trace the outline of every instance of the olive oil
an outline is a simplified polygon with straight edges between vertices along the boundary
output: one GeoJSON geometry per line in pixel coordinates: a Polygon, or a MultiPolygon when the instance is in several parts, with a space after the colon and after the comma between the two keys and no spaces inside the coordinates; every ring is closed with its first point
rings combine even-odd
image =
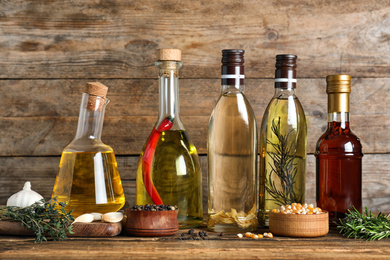
{"type": "Polygon", "coordinates": [[[73,211],[72,215],[76,217],[82,214],[95,212],[102,213],[113,212],[118,210],[124,206],[125,202],[125,198],[120,177],[117,169],[117,165],[113,149],[109,146],[104,144],[101,139],[105,108],[109,101],[106,97],[108,87],[98,82],[90,82],[86,84],[85,92],[82,95],[77,131],[75,137],[67,147],[63,150],[55,183],[53,190],[52,197],[57,197],[58,201],[66,203],[66,210],[73,211]]]}
{"type": "MultiPolygon", "coordinates": [[[[190,141],[185,130],[170,130],[161,132],[160,138],[157,143],[152,163],[151,178],[164,204],[175,205],[179,207],[178,216],[179,226],[182,228],[195,226],[199,226],[202,222],[202,204],[201,183],[201,174],[200,165],[196,148],[190,141]]],[[[143,151],[138,162],[137,178],[136,205],[153,204],[153,202],[145,188],[142,165],[143,151]]]]}
{"type": "Polygon", "coordinates": [[[304,202],[305,196],[305,179],[306,157],[306,121],[302,107],[298,99],[293,97],[290,101],[286,98],[275,98],[270,102],[268,111],[265,115],[262,126],[260,140],[260,173],[262,182],[260,193],[260,204],[263,209],[262,213],[265,213],[268,217],[268,212],[274,208],[278,208],[283,204],[300,203],[304,202]],[[287,147],[284,147],[285,154],[283,156],[292,163],[288,164],[289,169],[283,169],[287,179],[280,178],[277,173],[278,169],[281,165],[275,159],[274,155],[281,155],[280,147],[274,147],[281,145],[280,139],[271,128],[279,123],[280,128],[275,129],[280,136],[287,137],[286,141],[287,147]],[[279,197],[267,190],[278,191],[284,193],[284,198],[279,197]]]}
{"type": "Polygon", "coordinates": [[[293,203],[304,203],[305,197],[305,179],[306,161],[307,131],[306,118],[301,104],[295,94],[296,82],[296,61],[297,57],[294,55],[276,55],[275,83],[275,93],[264,114],[260,130],[260,188],[259,197],[260,201],[259,214],[259,221],[261,225],[268,226],[268,218],[270,210],[285,205],[293,203]]]}
{"type": "Polygon", "coordinates": [[[181,57],[181,51],[178,49],[159,49],[157,52],[157,62],[154,63],[159,70],[159,114],[157,122],[144,146],[139,159],[137,173],[136,204],[140,205],[149,204],[163,204],[176,205],[178,208],[178,216],[179,228],[183,228],[196,227],[201,225],[203,220],[202,193],[202,176],[197,152],[195,147],[190,140],[181,121],[179,113],[180,108],[179,101],[179,70],[182,66],[181,57]]]}
{"type": "Polygon", "coordinates": [[[125,198],[120,177],[117,169],[117,165],[114,153],[112,151],[98,152],[70,152],[64,151],[62,155],[52,197],[58,196],[58,201],[67,203],[66,210],[70,210],[74,209],[72,215],[77,216],[86,213],[97,212],[102,213],[113,212],[122,208],[125,202],[125,198]]]}

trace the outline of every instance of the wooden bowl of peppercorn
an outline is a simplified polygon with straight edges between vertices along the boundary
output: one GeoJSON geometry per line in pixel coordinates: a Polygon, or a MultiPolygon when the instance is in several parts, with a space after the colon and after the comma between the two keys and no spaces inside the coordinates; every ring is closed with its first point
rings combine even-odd
{"type": "Polygon", "coordinates": [[[126,210],[127,220],[125,227],[125,232],[133,236],[147,237],[164,236],[168,236],[176,234],[178,230],[178,224],[177,217],[178,211],[177,207],[168,205],[148,205],[142,206],[134,206],[126,210]]]}

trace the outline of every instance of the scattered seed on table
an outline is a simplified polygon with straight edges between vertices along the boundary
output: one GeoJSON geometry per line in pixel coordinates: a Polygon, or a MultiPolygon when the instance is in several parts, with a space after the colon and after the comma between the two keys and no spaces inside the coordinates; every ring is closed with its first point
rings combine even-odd
{"type": "Polygon", "coordinates": [[[221,232],[219,235],[220,236],[224,236],[224,233],[221,232]]]}
{"type": "Polygon", "coordinates": [[[194,232],[193,228],[192,230],[191,228],[188,232],[188,234],[193,234],[194,232]]]}

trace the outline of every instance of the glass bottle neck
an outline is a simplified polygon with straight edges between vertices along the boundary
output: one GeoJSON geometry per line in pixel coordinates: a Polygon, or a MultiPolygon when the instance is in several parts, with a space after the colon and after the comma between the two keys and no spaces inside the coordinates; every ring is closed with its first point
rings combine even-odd
{"type": "Polygon", "coordinates": [[[77,130],[75,140],[85,138],[90,139],[94,139],[100,141],[101,137],[105,110],[105,106],[109,103],[109,99],[89,95],[88,93],[83,93],[82,97],[82,101],[80,106],[80,110],[77,130]],[[93,109],[91,106],[92,103],[93,109]]]}
{"type": "Polygon", "coordinates": [[[328,115],[328,126],[329,128],[333,128],[334,126],[338,126],[342,128],[343,129],[348,129],[349,127],[349,112],[329,112],[328,115]]]}
{"type": "Polygon", "coordinates": [[[234,95],[240,93],[244,93],[244,85],[239,85],[239,84],[237,85],[222,85],[221,88],[221,95],[234,95]]]}
{"type": "Polygon", "coordinates": [[[345,129],[349,128],[349,93],[328,93],[328,120],[329,126],[330,128],[334,126],[335,125],[340,127],[343,129],[345,129]]]}
{"type": "Polygon", "coordinates": [[[159,68],[159,115],[156,127],[157,126],[160,125],[164,119],[168,118],[173,119],[173,125],[171,130],[178,130],[185,129],[181,122],[179,114],[180,109],[179,96],[179,78],[178,73],[183,63],[176,61],[159,61],[154,64],[159,68]]]}
{"type": "Polygon", "coordinates": [[[274,98],[278,98],[281,99],[291,97],[295,97],[295,88],[285,88],[275,87],[274,98]]]}

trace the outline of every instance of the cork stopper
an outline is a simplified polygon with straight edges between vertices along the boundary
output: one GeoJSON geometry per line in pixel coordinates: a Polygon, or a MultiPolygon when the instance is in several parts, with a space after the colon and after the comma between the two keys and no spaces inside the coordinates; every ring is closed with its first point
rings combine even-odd
{"type": "Polygon", "coordinates": [[[87,109],[91,110],[100,111],[102,110],[105,103],[105,99],[108,89],[108,87],[103,84],[99,82],[88,82],[85,89],[85,93],[89,94],[87,109]]]}
{"type": "Polygon", "coordinates": [[[181,61],[181,50],[177,49],[158,49],[157,52],[157,60],[160,61],[181,61]]]}
{"type": "Polygon", "coordinates": [[[108,87],[103,84],[99,82],[88,82],[86,85],[86,87],[85,92],[91,95],[98,96],[105,98],[108,91],[108,87]]]}

